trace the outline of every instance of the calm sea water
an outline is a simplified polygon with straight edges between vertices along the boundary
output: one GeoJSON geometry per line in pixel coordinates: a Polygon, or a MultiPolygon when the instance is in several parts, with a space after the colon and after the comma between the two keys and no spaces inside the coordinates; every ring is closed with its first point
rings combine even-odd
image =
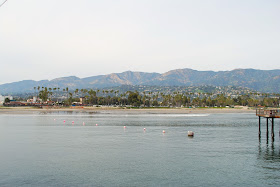
{"type": "Polygon", "coordinates": [[[135,115],[127,114],[56,112],[58,113],[36,113],[25,115],[0,114],[0,186],[280,186],[280,155],[279,126],[280,122],[276,120],[274,141],[266,137],[265,123],[263,119],[262,134],[260,141],[258,135],[258,118],[253,114],[204,114],[198,115],[176,114],[141,114],[135,115]],[[192,139],[186,135],[188,130],[194,131],[195,135],[192,139]],[[165,130],[165,135],[161,132],[165,130]]]}

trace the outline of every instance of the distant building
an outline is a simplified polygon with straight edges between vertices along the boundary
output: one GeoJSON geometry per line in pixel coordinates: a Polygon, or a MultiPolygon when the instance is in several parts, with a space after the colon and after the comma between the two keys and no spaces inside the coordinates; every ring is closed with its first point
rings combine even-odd
{"type": "Polygon", "coordinates": [[[86,102],[86,98],[84,97],[80,97],[80,102],[81,104],[85,104],[86,102]]]}
{"type": "Polygon", "coordinates": [[[0,105],[4,105],[2,104],[4,103],[6,98],[9,98],[9,100],[13,100],[13,97],[11,96],[4,96],[0,95],[0,105]]]}
{"type": "Polygon", "coordinates": [[[27,103],[42,103],[42,99],[40,99],[34,96],[33,99],[29,99],[28,98],[27,103]]]}

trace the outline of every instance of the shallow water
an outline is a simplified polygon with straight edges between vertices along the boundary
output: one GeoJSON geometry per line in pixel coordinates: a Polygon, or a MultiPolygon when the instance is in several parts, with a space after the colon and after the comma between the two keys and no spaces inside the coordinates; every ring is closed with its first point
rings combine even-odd
{"type": "Polygon", "coordinates": [[[280,160],[279,121],[275,120],[275,138],[273,142],[270,137],[266,138],[265,121],[262,121],[262,138],[258,139],[258,118],[253,114],[138,114],[112,114],[68,112],[56,112],[54,113],[34,113],[27,115],[0,114],[0,158],[1,162],[0,173],[0,186],[207,186],[278,186],[280,182],[280,160]],[[195,135],[192,139],[186,135],[188,130],[194,131],[195,135]],[[163,129],[167,133],[162,133],[163,129]]]}

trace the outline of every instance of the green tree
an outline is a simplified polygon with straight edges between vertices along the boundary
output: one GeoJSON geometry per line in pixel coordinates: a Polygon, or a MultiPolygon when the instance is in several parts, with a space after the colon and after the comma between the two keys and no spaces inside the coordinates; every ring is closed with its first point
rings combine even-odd
{"type": "Polygon", "coordinates": [[[79,91],[79,89],[76,89],[74,93],[77,95],[79,91]]]}
{"type": "Polygon", "coordinates": [[[128,103],[131,105],[138,107],[141,105],[141,96],[137,93],[131,92],[128,97],[128,103]]]}
{"type": "Polygon", "coordinates": [[[67,86],[66,89],[65,89],[67,93],[67,101],[69,98],[69,88],[67,86]]]}
{"type": "Polygon", "coordinates": [[[159,104],[157,100],[154,100],[152,103],[153,106],[159,106],[159,104]]]}
{"type": "Polygon", "coordinates": [[[37,87],[34,87],[34,96],[36,96],[36,93],[37,87]]]}
{"type": "Polygon", "coordinates": [[[91,89],[91,90],[88,91],[89,97],[89,103],[92,104],[96,104],[97,103],[96,92],[97,91],[95,91],[91,89]]]}
{"type": "Polygon", "coordinates": [[[69,94],[69,98],[67,100],[67,104],[70,105],[72,104],[73,100],[73,93],[70,92],[69,94]]]}
{"type": "Polygon", "coordinates": [[[210,107],[212,106],[212,100],[210,96],[209,96],[206,101],[206,105],[210,107]]]}
{"type": "Polygon", "coordinates": [[[4,103],[9,103],[10,101],[10,99],[9,98],[5,98],[4,103]]]}
{"type": "Polygon", "coordinates": [[[43,102],[47,101],[49,94],[49,92],[46,86],[45,88],[40,91],[39,94],[39,98],[42,99],[43,102]]]}

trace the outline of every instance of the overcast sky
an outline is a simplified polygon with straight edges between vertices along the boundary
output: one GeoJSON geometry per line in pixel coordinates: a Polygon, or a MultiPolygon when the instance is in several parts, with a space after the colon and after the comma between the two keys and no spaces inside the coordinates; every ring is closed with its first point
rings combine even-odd
{"type": "MultiPolygon", "coordinates": [[[[274,0],[8,0],[0,9],[0,61],[1,65],[0,84],[23,80],[41,80],[74,75],[81,78],[90,76],[128,71],[138,71],[163,73],[175,69],[190,68],[198,70],[212,70],[216,71],[231,70],[238,68],[273,69],[280,69],[280,0],[274,0]]],[[[5,0],[0,0],[1,4],[5,0]]]]}

